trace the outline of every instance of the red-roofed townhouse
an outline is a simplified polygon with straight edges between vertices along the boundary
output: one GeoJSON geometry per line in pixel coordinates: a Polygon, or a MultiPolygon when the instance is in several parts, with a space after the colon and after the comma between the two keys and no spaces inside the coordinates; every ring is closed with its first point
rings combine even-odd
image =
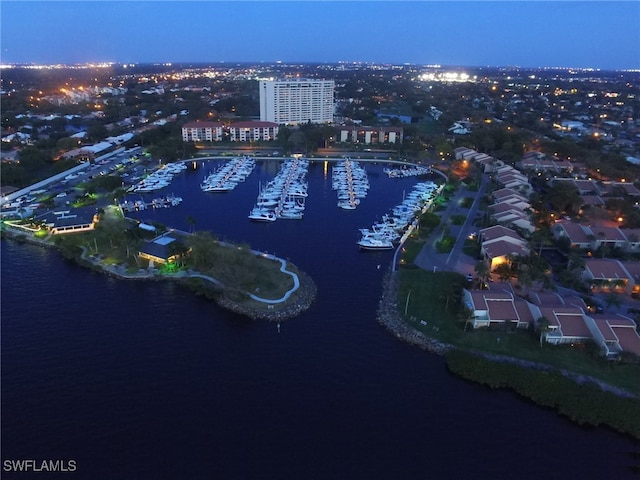
{"type": "Polygon", "coordinates": [[[535,316],[538,312],[538,308],[522,299],[506,292],[476,291],[470,291],[464,288],[463,293],[463,301],[468,309],[473,312],[470,322],[474,328],[488,327],[494,325],[501,325],[507,323],[515,323],[517,328],[527,328],[534,323],[535,316]]]}
{"type": "Polygon", "coordinates": [[[592,334],[587,326],[584,313],[582,309],[574,307],[540,307],[541,316],[547,319],[549,323],[547,331],[542,334],[546,342],[553,344],[559,344],[579,342],[583,342],[592,338],[592,334]]]}
{"type": "Polygon", "coordinates": [[[631,295],[635,298],[640,298],[640,262],[634,261],[621,261],[621,263],[624,268],[629,274],[634,283],[631,287],[631,295]]]}
{"type": "Polygon", "coordinates": [[[624,250],[627,246],[628,240],[618,227],[590,226],[592,227],[588,227],[591,233],[594,238],[593,249],[596,250],[601,247],[617,248],[624,250]]]}
{"type": "Polygon", "coordinates": [[[461,160],[463,159],[465,154],[467,154],[471,153],[475,154],[478,153],[474,150],[470,149],[466,147],[458,147],[454,149],[454,152],[455,160],[461,160]]]}
{"type": "Polygon", "coordinates": [[[530,222],[529,215],[525,213],[521,210],[506,203],[502,203],[494,204],[488,207],[489,209],[491,218],[495,220],[498,224],[515,227],[531,232],[535,231],[535,226],[530,222]]]}
{"type": "Polygon", "coordinates": [[[495,172],[498,167],[504,165],[500,160],[496,160],[495,158],[484,153],[477,153],[473,158],[474,161],[478,166],[484,173],[491,173],[495,172]]]}
{"type": "Polygon", "coordinates": [[[589,258],[585,260],[585,268],[582,274],[583,280],[590,285],[592,290],[617,291],[617,292],[630,294],[634,288],[635,282],[632,276],[620,261],[612,259],[589,258]]]}
{"type": "Polygon", "coordinates": [[[615,359],[624,351],[635,355],[640,356],[640,335],[637,330],[637,325],[632,319],[620,314],[605,314],[594,317],[586,316],[585,320],[594,340],[600,345],[602,354],[606,357],[611,359],[615,359]]]}
{"type": "Polygon", "coordinates": [[[626,239],[627,243],[625,251],[631,253],[636,253],[640,252],[640,229],[620,229],[626,239]]]}
{"type": "Polygon", "coordinates": [[[491,272],[499,265],[505,263],[510,263],[510,258],[514,257],[525,256],[529,255],[529,250],[524,246],[519,245],[503,240],[498,240],[496,241],[482,246],[481,250],[485,259],[489,261],[491,272]]]}
{"type": "Polygon", "coordinates": [[[527,197],[523,195],[519,192],[513,189],[507,188],[503,188],[493,192],[492,195],[495,203],[504,203],[504,202],[516,205],[523,210],[530,207],[529,201],[527,197]]]}
{"type": "Polygon", "coordinates": [[[581,207],[594,207],[592,206],[599,207],[604,206],[606,202],[598,195],[590,194],[585,195],[580,195],[581,201],[581,207]]]}
{"type": "Polygon", "coordinates": [[[571,243],[571,247],[585,250],[593,248],[593,238],[591,232],[583,227],[582,225],[568,221],[563,220],[563,221],[556,222],[552,228],[552,233],[555,238],[567,237],[571,243]]]}

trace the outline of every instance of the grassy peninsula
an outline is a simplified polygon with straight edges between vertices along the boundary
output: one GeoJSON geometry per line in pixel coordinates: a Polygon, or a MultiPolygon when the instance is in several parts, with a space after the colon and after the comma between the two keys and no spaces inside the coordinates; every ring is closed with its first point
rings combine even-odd
{"type": "Polygon", "coordinates": [[[83,265],[125,279],[148,279],[177,281],[187,286],[196,294],[206,296],[225,308],[249,317],[278,321],[293,317],[309,308],[315,297],[316,287],[311,278],[289,262],[251,249],[249,245],[224,243],[207,231],[185,232],[169,229],[162,225],[154,225],[154,231],[141,229],[136,221],[124,217],[119,209],[110,207],[100,213],[100,218],[94,229],[65,235],[50,235],[45,227],[27,222],[6,224],[3,232],[10,236],[56,247],[62,255],[83,265]],[[140,253],[146,243],[163,234],[170,235],[174,240],[167,247],[167,260],[162,262],[147,258],[140,253]]]}

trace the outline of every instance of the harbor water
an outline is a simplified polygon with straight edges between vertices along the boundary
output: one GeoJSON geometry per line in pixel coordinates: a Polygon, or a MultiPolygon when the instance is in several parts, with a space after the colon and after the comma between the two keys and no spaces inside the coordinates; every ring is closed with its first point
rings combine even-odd
{"type": "MultiPolygon", "coordinates": [[[[209,230],[224,240],[243,243],[290,260],[314,279],[318,288],[317,300],[306,313],[279,326],[237,316],[171,282],[117,280],[85,269],[61,258],[55,251],[10,240],[2,240],[2,459],[73,460],[77,467],[68,477],[95,479],[330,479],[489,478],[493,479],[634,478],[629,466],[639,464],[630,454],[639,449],[638,443],[606,429],[580,427],[507,391],[494,391],[448,374],[443,359],[398,341],[375,322],[383,277],[394,252],[360,252],[356,246],[359,228],[366,228],[397,204],[419,179],[388,179],[381,165],[365,165],[372,189],[356,210],[341,210],[331,186],[331,165],[313,161],[308,172],[309,187],[304,219],[259,223],[247,220],[261,184],[277,174],[277,161],[258,162],[254,173],[230,193],[203,193],[198,186],[215,163],[200,162],[176,177],[166,191],[184,199],[177,207],[130,213],[138,219],[188,230],[193,216],[196,230],[209,230]]],[[[33,478],[4,470],[2,478],[33,478]]],[[[41,473],[35,478],[60,478],[66,475],[41,473]]]]}

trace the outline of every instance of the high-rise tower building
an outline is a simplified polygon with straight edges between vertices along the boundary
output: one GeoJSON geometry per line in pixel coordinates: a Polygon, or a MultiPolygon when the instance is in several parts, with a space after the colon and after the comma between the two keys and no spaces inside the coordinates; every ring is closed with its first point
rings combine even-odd
{"type": "Polygon", "coordinates": [[[261,80],[259,84],[260,92],[260,120],[282,124],[321,123],[329,123],[333,122],[334,102],[334,92],[335,82],[331,80],[299,79],[286,79],[282,80],[261,80]]]}

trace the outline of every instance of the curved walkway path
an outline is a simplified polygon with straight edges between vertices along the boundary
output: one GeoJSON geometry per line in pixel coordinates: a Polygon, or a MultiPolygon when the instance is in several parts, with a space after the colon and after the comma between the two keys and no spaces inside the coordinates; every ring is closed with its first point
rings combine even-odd
{"type": "Polygon", "coordinates": [[[294,292],[300,287],[300,283],[298,275],[296,273],[286,270],[286,261],[280,258],[273,255],[256,252],[252,250],[252,252],[256,253],[266,258],[278,261],[281,263],[280,271],[285,274],[290,275],[293,279],[294,283],[293,287],[286,292],[280,299],[267,299],[257,296],[253,294],[248,294],[252,299],[263,303],[272,304],[282,303],[286,301],[291,295],[294,292]]]}
{"type": "MultiPolygon", "coordinates": [[[[286,269],[287,262],[281,258],[262,252],[251,250],[252,254],[277,261],[281,263],[280,271],[285,274],[290,275],[293,279],[294,285],[281,298],[275,299],[267,299],[248,293],[249,297],[256,301],[268,304],[276,304],[286,302],[292,294],[300,288],[300,281],[297,274],[286,269]]],[[[83,253],[81,255],[82,259],[90,262],[108,272],[124,278],[132,279],[137,278],[151,278],[157,273],[146,270],[143,274],[141,270],[135,274],[127,274],[122,267],[110,265],[104,265],[98,260],[87,258],[87,248],[82,246],[83,253]]],[[[213,277],[198,273],[185,272],[181,275],[177,275],[177,277],[182,276],[193,278],[199,278],[221,286],[224,284],[213,277]]]]}

